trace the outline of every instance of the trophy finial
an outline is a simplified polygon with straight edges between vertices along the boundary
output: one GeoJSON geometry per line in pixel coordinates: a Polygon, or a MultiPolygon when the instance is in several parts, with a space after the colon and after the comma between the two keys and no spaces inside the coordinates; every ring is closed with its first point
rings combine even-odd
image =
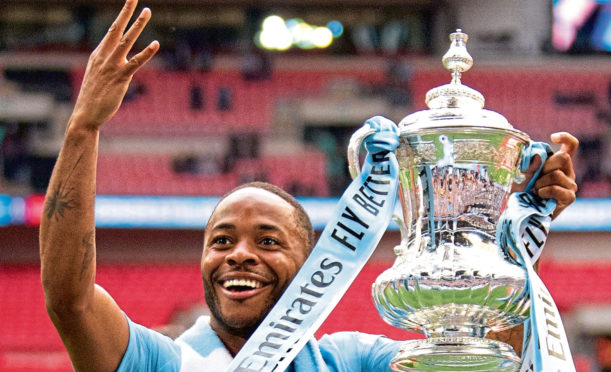
{"type": "Polygon", "coordinates": [[[444,67],[448,70],[452,72],[452,84],[460,84],[461,73],[469,70],[473,64],[473,59],[467,50],[466,43],[468,40],[468,35],[462,32],[463,31],[459,28],[453,33],[449,35],[451,44],[449,49],[443,57],[442,60],[444,67]]]}
{"type": "Polygon", "coordinates": [[[429,108],[433,109],[437,108],[470,107],[483,108],[485,100],[482,94],[467,86],[461,84],[461,73],[468,71],[473,66],[473,59],[466,49],[466,43],[468,39],[468,35],[464,33],[459,27],[454,33],[450,34],[451,46],[442,59],[443,65],[447,70],[452,71],[452,79],[450,83],[442,86],[431,89],[427,93],[425,101],[429,108]]]}

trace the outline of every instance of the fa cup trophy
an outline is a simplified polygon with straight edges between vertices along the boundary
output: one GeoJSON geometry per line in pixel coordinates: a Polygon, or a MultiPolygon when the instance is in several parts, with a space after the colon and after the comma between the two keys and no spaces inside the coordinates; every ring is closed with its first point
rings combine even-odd
{"type": "MultiPolygon", "coordinates": [[[[382,318],[393,326],[424,333],[427,339],[407,341],[390,364],[394,371],[514,371],[520,369],[520,359],[509,344],[484,338],[488,330],[500,331],[524,322],[529,314],[530,301],[525,292],[527,281],[525,271],[501,249],[495,238],[498,222],[515,180],[521,177],[519,169],[523,149],[531,142],[527,134],[513,128],[503,116],[495,112],[484,109],[484,97],[478,91],[461,84],[461,74],[472,66],[473,61],[466,49],[467,35],[458,30],[450,35],[451,47],[443,58],[443,64],[453,75],[450,83],[430,90],[425,97],[429,109],[409,114],[399,123],[400,143],[396,151],[399,167],[400,186],[399,197],[404,218],[400,221],[401,243],[394,249],[397,257],[393,266],[378,277],[372,288],[373,300],[382,318]]],[[[358,173],[360,144],[369,133],[361,129],[353,135],[348,151],[351,173],[358,173]]]]}

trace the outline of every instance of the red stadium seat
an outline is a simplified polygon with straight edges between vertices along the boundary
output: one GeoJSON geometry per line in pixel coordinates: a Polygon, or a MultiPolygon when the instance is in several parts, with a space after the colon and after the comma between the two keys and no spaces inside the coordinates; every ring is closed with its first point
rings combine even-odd
{"type": "Polygon", "coordinates": [[[306,152],[298,154],[266,157],[262,160],[267,170],[268,178],[269,182],[279,186],[291,193],[297,196],[315,196],[322,197],[329,196],[329,189],[327,181],[326,162],[326,157],[324,153],[320,152],[306,152]]]}
{"type": "Polygon", "coordinates": [[[98,177],[97,186],[97,193],[102,194],[127,195],[189,195],[193,196],[222,195],[237,186],[237,175],[233,173],[207,176],[192,174],[181,174],[174,172],[171,165],[173,158],[170,154],[114,154],[102,153],[99,157],[97,172],[98,177]]]}

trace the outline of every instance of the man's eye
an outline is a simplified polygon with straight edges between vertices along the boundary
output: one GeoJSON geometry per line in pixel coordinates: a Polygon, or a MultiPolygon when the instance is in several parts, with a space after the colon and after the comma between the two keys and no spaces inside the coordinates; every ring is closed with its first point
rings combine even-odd
{"type": "Polygon", "coordinates": [[[212,243],[212,244],[221,245],[225,245],[230,243],[229,239],[227,237],[223,236],[221,236],[213,238],[212,243]]]}
{"type": "Polygon", "coordinates": [[[262,240],[261,238],[260,244],[267,246],[277,245],[279,244],[277,240],[270,238],[263,238],[262,240]]]}

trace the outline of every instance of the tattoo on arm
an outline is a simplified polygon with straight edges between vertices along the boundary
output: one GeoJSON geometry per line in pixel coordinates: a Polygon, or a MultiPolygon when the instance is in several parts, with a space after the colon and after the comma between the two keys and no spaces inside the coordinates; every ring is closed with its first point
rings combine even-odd
{"type": "Polygon", "coordinates": [[[85,249],[84,255],[83,257],[80,275],[81,281],[94,257],[95,237],[95,231],[93,230],[88,232],[84,235],[82,240],[82,244],[85,249]]]}
{"type": "Polygon", "coordinates": [[[56,221],[59,220],[59,217],[64,217],[64,214],[67,209],[75,209],[78,205],[75,200],[71,198],[71,193],[73,190],[73,188],[66,189],[65,184],[63,188],[61,182],[55,190],[49,197],[45,204],[44,213],[48,219],[55,217],[56,221]]]}
{"type": "Polygon", "coordinates": [[[66,179],[64,183],[60,182],[53,192],[46,201],[44,209],[44,215],[49,219],[55,217],[56,221],[61,217],[63,217],[66,210],[77,208],[78,204],[71,195],[74,188],[68,188],[68,183],[74,171],[80,162],[84,154],[81,154],[66,179]]]}

